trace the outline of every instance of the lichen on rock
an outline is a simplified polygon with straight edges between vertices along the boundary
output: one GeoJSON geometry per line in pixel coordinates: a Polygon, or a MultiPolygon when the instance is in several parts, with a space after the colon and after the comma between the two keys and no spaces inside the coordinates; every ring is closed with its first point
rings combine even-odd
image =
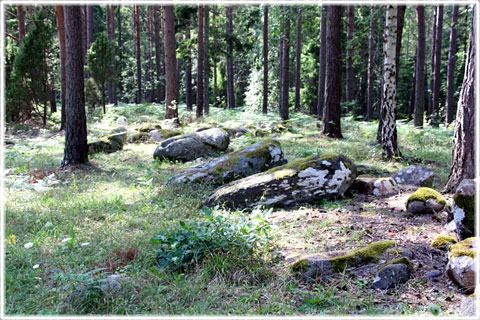
{"type": "Polygon", "coordinates": [[[448,245],[456,243],[457,241],[454,237],[447,235],[442,234],[438,234],[432,242],[431,245],[431,247],[436,248],[446,248],[448,245]]]}

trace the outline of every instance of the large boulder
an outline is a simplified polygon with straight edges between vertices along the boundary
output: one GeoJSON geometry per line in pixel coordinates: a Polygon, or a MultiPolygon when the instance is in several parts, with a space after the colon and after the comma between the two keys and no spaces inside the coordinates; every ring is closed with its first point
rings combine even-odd
{"type": "Polygon", "coordinates": [[[95,153],[99,152],[112,153],[122,149],[126,141],[127,137],[127,132],[122,132],[124,133],[113,134],[105,137],[99,138],[95,141],[88,144],[89,153],[95,153]]]}
{"type": "Polygon", "coordinates": [[[216,184],[220,184],[225,183],[257,173],[262,172],[274,167],[282,165],[287,163],[287,159],[278,141],[269,139],[264,141],[258,142],[238,151],[224,155],[206,162],[202,164],[184,171],[170,178],[167,182],[182,183],[189,183],[210,182],[216,184]]]}
{"type": "Polygon", "coordinates": [[[406,203],[406,207],[408,212],[416,214],[429,213],[437,213],[443,209],[446,203],[446,202],[442,195],[438,192],[432,189],[428,188],[418,188],[408,199],[406,203]]]}
{"type": "Polygon", "coordinates": [[[217,152],[226,150],[229,144],[229,136],[225,130],[218,128],[214,128],[199,132],[177,136],[165,140],[158,145],[154,153],[154,159],[162,160],[162,159],[183,161],[184,162],[193,160],[199,157],[210,155],[217,152]]]}
{"type": "Polygon", "coordinates": [[[478,238],[472,237],[455,244],[449,246],[449,260],[447,266],[447,274],[450,279],[468,292],[472,292],[475,290],[476,276],[476,261],[475,257],[478,238]]]}
{"type": "Polygon", "coordinates": [[[392,176],[395,181],[400,185],[414,185],[424,187],[430,187],[433,185],[434,175],[434,171],[426,166],[413,165],[409,165],[396,173],[392,176]]]}
{"type": "Polygon", "coordinates": [[[253,175],[230,183],[213,191],[203,205],[212,207],[218,204],[231,208],[238,208],[253,207],[259,205],[265,205],[286,206],[298,203],[313,202],[321,199],[342,196],[352,184],[356,177],[356,167],[352,161],[343,155],[333,154],[327,154],[313,156],[297,160],[282,166],[276,167],[265,172],[253,175]]]}
{"type": "Polygon", "coordinates": [[[456,226],[457,234],[460,240],[466,239],[466,238],[474,236],[475,232],[475,184],[474,180],[470,179],[464,179],[459,185],[453,198],[455,203],[454,208],[454,219],[456,226]]]}

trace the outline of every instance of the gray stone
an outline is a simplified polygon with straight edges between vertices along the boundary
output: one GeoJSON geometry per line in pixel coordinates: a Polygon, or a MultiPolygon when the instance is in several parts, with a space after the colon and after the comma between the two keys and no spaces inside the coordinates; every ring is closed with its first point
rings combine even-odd
{"type": "Polygon", "coordinates": [[[116,128],[111,131],[111,133],[120,133],[128,131],[127,128],[124,127],[124,126],[120,126],[116,128]]]}
{"type": "Polygon", "coordinates": [[[265,172],[257,174],[232,182],[213,191],[204,203],[205,206],[212,207],[216,205],[223,205],[229,208],[239,208],[254,207],[260,205],[286,206],[299,203],[313,202],[325,198],[341,197],[352,184],[356,176],[356,168],[352,161],[343,155],[328,154],[326,155],[317,155],[294,161],[286,165],[277,167],[265,172]]]}
{"type": "Polygon", "coordinates": [[[387,197],[398,194],[399,190],[398,186],[395,181],[391,178],[380,178],[359,177],[355,181],[351,188],[354,191],[359,194],[371,195],[375,195],[377,197],[387,197]]]}
{"type": "Polygon", "coordinates": [[[183,133],[179,130],[165,129],[157,129],[159,130],[154,130],[149,132],[148,134],[150,142],[151,141],[160,141],[176,136],[180,135],[183,133]]]}
{"type": "Polygon", "coordinates": [[[434,271],[430,271],[425,274],[426,277],[429,278],[433,278],[438,277],[442,275],[442,272],[438,270],[432,270],[434,271]]]}
{"type": "Polygon", "coordinates": [[[434,171],[426,166],[410,165],[402,169],[396,173],[392,176],[397,183],[401,185],[407,184],[408,185],[414,185],[426,187],[429,187],[433,185],[434,175],[434,171]]]}
{"type": "Polygon", "coordinates": [[[407,211],[411,213],[418,214],[429,214],[427,213],[435,214],[442,210],[444,206],[436,201],[436,200],[431,198],[426,200],[425,202],[416,200],[409,202],[407,206],[407,211]]]}
{"type": "Polygon", "coordinates": [[[475,295],[472,296],[464,297],[461,302],[461,315],[467,317],[473,317],[478,316],[476,312],[476,300],[477,300],[475,295]]]}
{"type": "Polygon", "coordinates": [[[129,124],[129,123],[126,117],[125,116],[121,116],[117,118],[116,123],[117,125],[122,126],[128,126],[129,124]]]}
{"type": "Polygon", "coordinates": [[[398,285],[407,282],[410,278],[410,271],[407,265],[403,264],[396,263],[385,266],[378,273],[371,286],[376,289],[387,290],[385,289],[393,288],[398,285]]]}
{"type": "Polygon", "coordinates": [[[453,217],[456,225],[457,234],[460,240],[462,240],[474,236],[475,232],[475,181],[471,179],[464,179],[459,185],[456,190],[455,194],[453,198],[455,202],[454,207],[453,217]]]}
{"type": "Polygon", "coordinates": [[[181,172],[173,177],[169,178],[167,183],[190,183],[211,182],[215,184],[222,184],[257,173],[262,172],[288,162],[279,142],[275,140],[265,140],[251,145],[239,151],[227,154],[211,160],[197,166],[181,172]]]}
{"type": "Polygon", "coordinates": [[[447,274],[450,279],[468,292],[472,292],[475,290],[476,280],[476,264],[475,253],[477,245],[477,241],[476,238],[470,238],[456,244],[449,246],[450,251],[449,256],[449,260],[447,266],[447,274]]]}
{"type": "Polygon", "coordinates": [[[202,156],[212,155],[213,153],[226,150],[229,144],[229,136],[225,130],[218,128],[212,128],[204,131],[172,137],[160,143],[157,147],[154,153],[154,159],[163,160],[161,159],[184,161],[182,162],[190,161],[202,156]]]}
{"type": "Polygon", "coordinates": [[[93,142],[88,144],[89,153],[93,153],[100,152],[110,153],[122,150],[127,138],[127,132],[110,135],[99,139],[93,142]]]}

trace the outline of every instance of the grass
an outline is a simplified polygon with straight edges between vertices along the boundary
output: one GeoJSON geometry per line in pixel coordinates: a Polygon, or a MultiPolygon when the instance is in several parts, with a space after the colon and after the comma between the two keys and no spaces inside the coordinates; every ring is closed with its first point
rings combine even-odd
{"type": "MultiPolygon", "coordinates": [[[[224,255],[211,255],[192,272],[178,273],[151,270],[155,265],[155,249],[148,240],[161,229],[187,219],[200,219],[204,213],[198,208],[214,187],[165,186],[166,179],[182,169],[190,167],[192,163],[154,162],[152,157],[156,144],[127,144],[121,152],[90,156],[90,165],[84,169],[69,171],[58,170],[63,154],[64,137],[58,135],[51,137],[52,131],[40,130],[39,136],[20,135],[9,137],[16,145],[5,149],[5,167],[10,173],[5,177],[6,195],[6,237],[15,235],[15,243],[6,245],[5,292],[5,310],[8,315],[32,314],[41,315],[92,313],[97,314],[281,314],[376,314],[387,313],[408,314],[425,310],[404,308],[402,302],[388,307],[379,307],[373,296],[364,296],[335,291],[332,286],[307,286],[292,276],[284,266],[266,259],[243,266],[224,255]],[[131,276],[117,295],[104,297],[101,303],[87,310],[77,310],[67,302],[69,294],[88,280],[105,278],[108,272],[123,273],[131,276]],[[43,177],[43,189],[37,191],[30,177],[37,171],[44,172],[55,171],[54,178],[43,177]],[[121,254],[128,250],[139,250],[135,258],[127,263],[119,263],[121,254]],[[61,270],[61,276],[50,275],[53,269],[61,270]]],[[[315,118],[295,113],[289,122],[290,130],[276,137],[281,143],[290,161],[315,154],[342,153],[357,163],[368,163],[392,172],[408,165],[403,162],[384,162],[381,158],[381,150],[375,141],[377,126],[375,122],[355,122],[349,117],[343,118],[342,127],[345,139],[335,140],[320,136],[315,118]]],[[[404,155],[419,157],[423,163],[434,167],[437,177],[433,188],[439,189],[448,177],[453,130],[427,128],[420,130],[407,123],[398,122],[399,146],[404,155]]],[[[162,120],[164,112],[158,104],[131,105],[121,104],[117,107],[109,106],[105,117],[97,111],[88,115],[89,140],[106,134],[115,127],[115,119],[122,114],[132,122],[162,120]]],[[[203,125],[262,125],[267,128],[281,119],[276,115],[250,114],[235,110],[210,109],[212,115],[195,124],[193,113],[187,113],[183,104],[180,108],[181,119],[186,125],[183,131],[190,132],[203,125]]],[[[290,242],[288,236],[296,236],[300,243],[330,227],[331,220],[308,227],[305,234],[288,223],[273,226],[271,250],[278,244],[290,242]]],[[[229,149],[233,151],[266,138],[247,135],[232,139],[229,149]]],[[[365,233],[335,230],[340,240],[361,243],[365,233]]],[[[323,201],[305,208],[340,209],[347,200],[323,201]]],[[[364,283],[360,282],[347,285],[361,287],[364,283]]],[[[263,257],[268,256],[268,250],[264,248],[263,257]]]]}

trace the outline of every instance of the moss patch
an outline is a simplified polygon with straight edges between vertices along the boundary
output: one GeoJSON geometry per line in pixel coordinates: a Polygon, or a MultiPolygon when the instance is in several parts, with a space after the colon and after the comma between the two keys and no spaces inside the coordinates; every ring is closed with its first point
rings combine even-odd
{"type": "Polygon", "coordinates": [[[299,259],[291,266],[291,270],[295,272],[300,272],[304,270],[305,270],[308,259],[299,259]]]}
{"type": "Polygon", "coordinates": [[[162,133],[161,134],[162,138],[167,139],[174,136],[181,135],[182,133],[182,132],[178,130],[168,129],[159,129],[161,130],[157,130],[162,133]]]}
{"type": "Polygon", "coordinates": [[[448,245],[456,243],[458,241],[453,237],[448,235],[440,234],[435,237],[431,244],[431,247],[436,248],[440,248],[445,247],[448,245]]]}
{"type": "MultiPolygon", "coordinates": [[[[330,160],[338,158],[340,156],[337,154],[325,154],[320,156],[316,155],[311,156],[304,158],[295,160],[286,164],[282,166],[273,168],[267,171],[266,173],[273,173],[277,180],[293,176],[315,164],[317,161],[330,160]]],[[[352,169],[349,163],[343,162],[351,171],[352,169]]]]}
{"type": "Polygon", "coordinates": [[[408,207],[408,204],[412,201],[418,201],[425,202],[429,199],[431,198],[435,199],[438,203],[444,204],[445,206],[446,202],[442,195],[438,192],[430,188],[423,187],[421,188],[420,188],[411,195],[408,199],[406,204],[408,207]]]}
{"type": "Polygon", "coordinates": [[[377,269],[377,273],[382,269],[387,266],[393,264],[405,264],[412,272],[413,270],[413,266],[409,259],[406,257],[401,257],[396,259],[395,259],[388,262],[384,264],[377,269]]]}
{"type": "Polygon", "coordinates": [[[456,205],[464,210],[465,214],[465,216],[462,222],[469,230],[474,231],[475,229],[475,200],[474,196],[470,196],[462,195],[457,192],[453,197],[454,200],[456,205]]]}
{"type": "Polygon", "coordinates": [[[331,259],[334,271],[338,272],[342,272],[346,268],[352,266],[356,266],[369,263],[374,263],[378,262],[380,257],[387,249],[396,244],[395,241],[389,240],[385,240],[372,243],[364,247],[356,249],[350,251],[350,253],[342,256],[336,257],[331,259]]]}
{"type": "Polygon", "coordinates": [[[476,251],[472,248],[471,244],[474,239],[475,241],[475,237],[471,237],[452,245],[449,245],[448,247],[450,251],[450,257],[468,256],[475,259],[475,255],[476,251]]]}

